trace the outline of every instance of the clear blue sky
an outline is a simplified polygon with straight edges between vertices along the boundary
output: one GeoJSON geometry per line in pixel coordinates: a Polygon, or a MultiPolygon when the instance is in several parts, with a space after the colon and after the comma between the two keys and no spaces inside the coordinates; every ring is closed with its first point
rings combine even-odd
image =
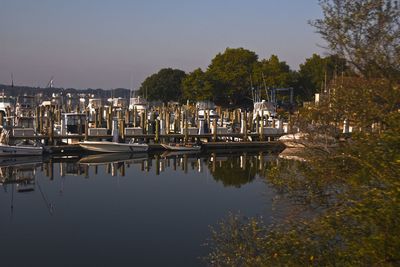
{"type": "Polygon", "coordinates": [[[200,0],[6,0],[0,0],[0,83],[10,84],[10,74],[13,73],[16,84],[45,87],[51,76],[55,77],[54,83],[56,87],[75,88],[137,88],[146,77],[165,67],[177,68],[189,72],[198,67],[205,69],[217,53],[222,52],[228,47],[234,48],[241,47],[254,51],[262,58],[275,54],[285,61],[294,69],[313,53],[324,53],[318,46],[322,41],[306,21],[323,16],[316,0],[200,0]]]}

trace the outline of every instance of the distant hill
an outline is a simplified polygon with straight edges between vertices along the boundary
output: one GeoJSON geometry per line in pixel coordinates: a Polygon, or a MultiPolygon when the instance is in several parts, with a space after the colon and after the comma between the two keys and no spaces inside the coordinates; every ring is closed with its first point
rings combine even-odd
{"type": "Polygon", "coordinates": [[[64,95],[68,93],[75,94],[85,93],[86,94],[92,94],[96,97],[102,98],[117,97],[130,98],[130,90],[124,88],[108,89],[109,90],[102,89],[95,89],[87,88],[89,89],[59,88],[45,88],[24,86],[13,85],[15,86],[0,84],[0,93],[4,93],[7,95],[15,97],[26,94],[27,95],[34,95],[41,94],[45,97],[50,97],[54,93],[61,93],[64,95]]]}

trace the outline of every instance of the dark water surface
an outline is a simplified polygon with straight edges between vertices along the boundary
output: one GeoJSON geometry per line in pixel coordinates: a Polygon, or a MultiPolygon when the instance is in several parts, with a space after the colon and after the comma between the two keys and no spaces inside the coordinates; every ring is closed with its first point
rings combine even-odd
{"type": "Polygon", "coordinates": [[[275,160],[275,156],[265,152],[232,153],[224,153],[177,155],[173,154],[145,155],[103,155],[78,158],[32,158],[4,159],[0,168],[0,266],[202,266],[206,264],[198,258],[207,255],[208,248],[203,246],[210,234],[209,226],[225,218],[231,212],[238,212],[246,216],[263,215],[266,219],[273,213],[272,200],[274,193],[259,176],[269,161],[275,160]]]}

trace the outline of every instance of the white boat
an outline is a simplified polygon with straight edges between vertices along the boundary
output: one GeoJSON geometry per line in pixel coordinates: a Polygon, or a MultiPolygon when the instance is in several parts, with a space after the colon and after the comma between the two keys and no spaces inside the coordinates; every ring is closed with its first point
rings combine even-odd
{"type": "Polygon", "coordinates": [[[38,155],[42,155],[43,153],[43,148],[41,147],[30,146],[18,145],[12,145],[0,144],[0,156],[21,156],[38,155]]]}
{"type": "Polygon", "coordinates": [[[42,155],[43,153],[43,147],[37,145],[34,141],[30,141],[26,140],[16,145],[9,145],[9,131],[2,129],[0,136],[0,157],[9,156],[21,156],[42,155]]]}
{"type": "Polygon", "coordinates": [[[130,100],[129,106],[129,110],[134,110],[135,108],[138,113],[142,113],[146,111],[148,108],[148,103],[146,99],[139,96],[137,97],[131,97],[130,100]]]}
{"type": "Polygon", "coordinates": [[[268,118],[272,118],[276,117],[277,113],[276,112],[276,104],[272,102],[264,100],[262,100],[258,102],[254,102],[253,113],[253,121],[258,116],[261,118],[265,117],[263,116],[268,116],[268,118]]]}
{"type": "Polygon", "coordinates": [[[109,153],[122,153],[145,152],[147,151],[149,147],[147,144],[131,143],[120,143],[108,141],[82,141],[84,142],[79,142],[79,145],[83,148],[90,151],[109,153]]]}
{"type": "Polygon", "coordinates": [[[286,147],[291,148],[327,148],[336,147],[338,144],[335,138],[332,137],[327,135],[317,134],[314,136],[310,136],[309,134],[301,132],[296,133],[292,134],[287,134],[280,137],[279,139],[286,147]]]}
{"type": "Polygon", "coordinates": [[[164,148],[168,150],[179,151],[199,151],[201,150],[201,146],[200,145],[188,144],[178,144],[174,143],[172,144],[161,144],[164,148]]]}

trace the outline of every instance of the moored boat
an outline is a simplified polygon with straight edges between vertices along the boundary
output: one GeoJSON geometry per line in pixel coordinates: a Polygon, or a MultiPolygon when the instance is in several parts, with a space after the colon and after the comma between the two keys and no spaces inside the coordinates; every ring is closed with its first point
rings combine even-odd
{"type": "Polygon", "coordinates": [[[7,130],[3,129],[1,132],[0,137],[0,157],[9,156],[21,156],[42,155],[43,153],[43,148],[42,146],[38,146],[36,142],[26,140],[16,145],[9,145],[9,133],[7,130]]]}
{"type": "Polygon", "coordinates": [[[200,145],[192,144],[183,144],[171,143],[169,144],[161,144],[164,148],[168,150],[181,151],[199,151],[201,150],[201,146],[200,145]]]}
{"type": "Polygon", "coordinates": [[[336,139],[328,135],[319,134],[315,134],[314,136],[309,135],[308,133],[298,132],[299,133],[288,134],[281,136],[279,139],[286,147],[291,148],[327,148],[336,147],[338,144],[336,139]]]}
{"type": "Polygon", "coordinates": [[[0,156],[4,157],[5,156],[21,156],[38,155],[42,155],[43,153],[43,148],[41,147],[30,146],[20,145],[12,145],[0,144],[0,156]]]}
{"type": "Polygon", "coordinates": [[[126,153],[141,152],[145,152],[147,151],[149,147],[147,144],[133,143],[121,143],[106,141],[82,141],[84,142],[79,142],[79,145],[83,148],[89,151],[108,153],[126,153]]]}

